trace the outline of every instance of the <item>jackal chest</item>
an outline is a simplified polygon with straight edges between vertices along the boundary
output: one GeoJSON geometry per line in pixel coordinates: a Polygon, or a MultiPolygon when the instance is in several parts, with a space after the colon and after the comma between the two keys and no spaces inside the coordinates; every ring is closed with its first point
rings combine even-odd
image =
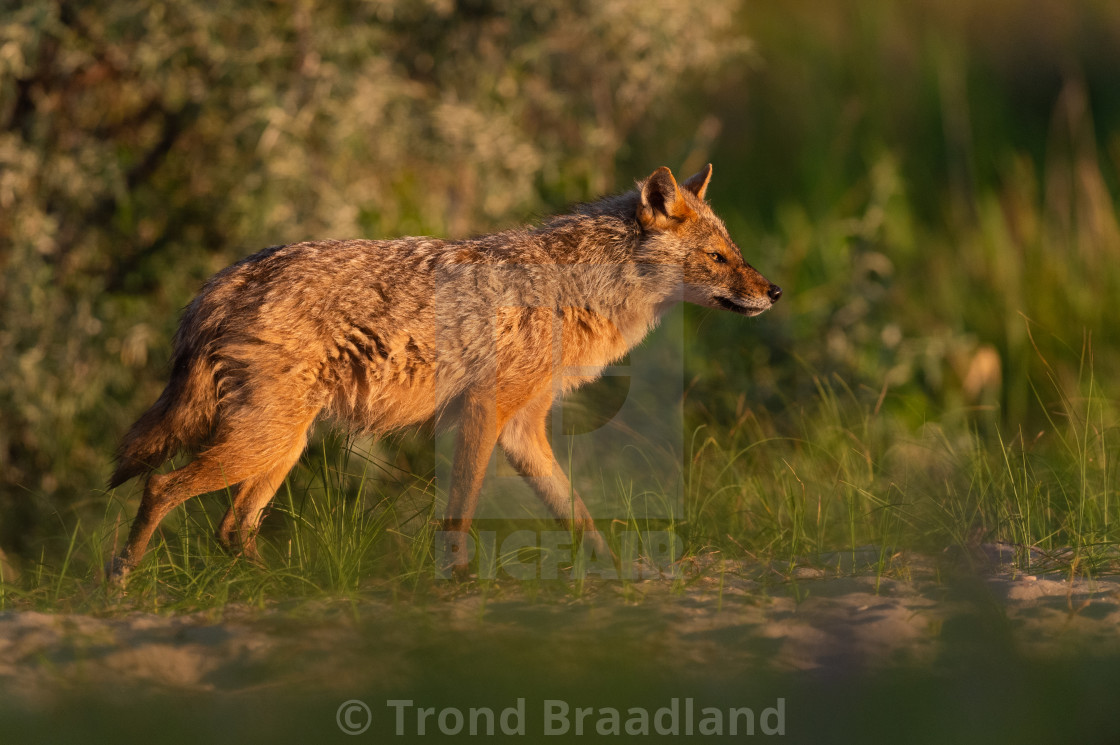
{"type": "Polygon", "coordinates": [[[560,333],[563,365],[571,369],[572,377],[581,378],[586,373],[588,381],[598,376],[599,370],[624,356],[645,334],[648,327],[634,329],[628,319],[602,313],[586,308],[564,308],[560,314],[560,333]]]}

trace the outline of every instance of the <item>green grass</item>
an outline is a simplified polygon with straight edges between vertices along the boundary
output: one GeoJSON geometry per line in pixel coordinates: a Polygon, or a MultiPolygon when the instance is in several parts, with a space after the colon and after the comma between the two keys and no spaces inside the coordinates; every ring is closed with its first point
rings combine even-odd
{"type": "Polygon", "coordinates": [[[1020,432],[986,438],[966,424],[951,429],[934,422],[912,432],[878,410],[874,396],[860,396],[837,379],[817,380],[818,395],[799,419],[800,431],[783,436],[773,422],[753,418],[723,443],[711,435],[696,446],[689,489],[695,509],[690,546],[697,547],[713,541],[727,551],[734,545],[758,560],[780,562],[869,545],[927,553],[983,542],[1006,542],[1023,548],[1021,569],[1038,571],[1024,549],[1037,548],[1052,558],[1052,569],[1115,570],[1120,531],[1110,519],[1119,505],[1116,474],[1109,455],[1115,451],[1116,414],[1109,402],[1095,397],[1090,384],[1083,400],[1067,400],[1052,419],[1050,428],[1031,437],[1020,432]]]}
{"type": "MultiPolygon", "coordinates": [[[[1034,389],[1038,402],[1048,413],[1048,426],[1039,432],[1003,431],[963,417],[910,429],[890,412],[889,396],[851,386],[837,376],[815,377],[813,397],[774,415],[745,410],[731,427],[702,426],[693,430],[681,466],[683,501],[678,515],[672,493],[634,495],[624,472],[599,486],[628,506],[627,518],[599,521],[616,553],[647,556],[666,547],[644,545],[651,536],[669,536],[683,566],[718,573],[722,560],[734,560],[772,581],[828,555],[849,554],[860,571],[904,575],[908,556],[937,557],[957,548],[968,552],[982,542],[1014,545],[1018,570],[1087,575],[1120,571],[1120,527],[1112,520],[1120,506],[1117,471],[1111,460],[1120,433],[1115,402],[1101,397],[1088,349],[1074,390],[1063,388],[1054,377],[1034,389]],[[643,510],[654,500],[664,504],[652,519],[643,510]]],[[[90,611],[219,609],[230,603],[252,606],[381,592],[412,596],[452,585],[436,577],[433,550],[439,514],[433,477],[400,470],[385,453],[328,437],[289,477],[275,499],[260,539],[260,564],[226,554],[212,537],[230,494],[211,495],[190,501],[165,520],[144,561],[130,576],[124,594],[102,583],[101,567],[121,542],[136,499],[122,490],[105,497],[109,505],[101,522],[61,521],[65,543],[55,559],[45,552],[16,580],[0,578],[0,607],[90,611]]],[[[562,585],[561,593],[584,593],[586,562],[561,548],[557,559],[542,544],[497,555],[497,574],[475,580],[479,586],[519,586],[529,597],[562,585]],[[530,571],[509,569],[511,561],[527,562],[530,571]],[[538,574],[542,566],[557,567],[559,575],[538,574]]],[[[555,531],[555,524],[537,520],[489,520],[477,524],[496,535],[491,553],[515,530],[555,531]]],[[[579,475],[587,470],[573,460],[567,465],[579,475]]]]}

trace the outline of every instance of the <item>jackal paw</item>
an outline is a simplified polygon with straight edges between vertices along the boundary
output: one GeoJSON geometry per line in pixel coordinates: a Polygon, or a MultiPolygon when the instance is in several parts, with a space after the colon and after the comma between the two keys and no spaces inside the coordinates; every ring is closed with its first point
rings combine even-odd
{"type": "Polygon", "coordinates": [[[133,564],[121,556],[115,556],[107,562],[104,568],[106,580],[109,584],[118,587],[123,587],[126,581],[127,577],[133,569],[133,564]]]}
{"type": "Polygon", "coordinates": [[[221,547],[229,556],[240,558],[248,562],[261,567],[265,565],[258,552],[255,533],[248,533],[244,536],[236,530],[219,530],[216,536],[218,542],[221,547]]]}

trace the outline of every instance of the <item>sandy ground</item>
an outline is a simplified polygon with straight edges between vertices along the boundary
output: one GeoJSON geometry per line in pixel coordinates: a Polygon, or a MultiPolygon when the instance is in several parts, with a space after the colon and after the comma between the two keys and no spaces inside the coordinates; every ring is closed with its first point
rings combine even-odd
{"type": "Polygon", "coordinates": [[[231,607],[218,614],[159,615],[138,613],[109,617],[18,612],[0,612],[0,694],[9,705],[34,704],[67,692],[125,685],[154,690],[232,693],[308,684],[345,691],[373,685],[387,691],[407,687],[432,674],[432,663],[467,638],[480,658],[541,654],[563,664],[566,657],[556,651],[598,644],[604,655],[629,660],[655,655],[678,670],[721,669],[824,672],[935,664],[952,644],[1003,644],[1032,657],[1120,653],[1120,577],[1073,580],[1057,575],[1023,575],[1000,565],[997,551],[991,568],[950,578],[930,567],[881,578],[859,572],[848,555],[823,558],[793,571],[793,581],[760,582],[758,569],[728,564],[685,574],[683,581],[652,579],[626,586],[608,582],[593,583],[582,596],[527,600],[522,592],[457,586],[421,605],[372,597],[350,604],[316,604],[260,610],[231,607]]]}

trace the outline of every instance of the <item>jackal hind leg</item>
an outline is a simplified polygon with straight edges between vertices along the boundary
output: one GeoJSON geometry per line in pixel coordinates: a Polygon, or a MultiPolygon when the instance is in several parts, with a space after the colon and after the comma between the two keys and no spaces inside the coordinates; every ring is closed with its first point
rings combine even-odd
{"type": "MultiPolygon", "coordinates": [[[[267,502],[260,495],[278,470],[286,473],[302,449],[307,429],[314,416],[300,416],[294,425],[289,417],[280,422],[255,420],[221,432],[213,444],[185,466],[164,474],[152,474],[149,478],[125,548],[110,564],[108,572],[112,580],[119,580],[138,564],[160,522],[175,508],[195,496],[250,482],[238,490],[233,513],[248,515],[259,520],[259,514],[267,502]],[[238,500],[244,501],[243,509],[237,510],[238,500]]],[[[223,526],[232,519],[228,513],[222,522],[223,526]]],[[[256,523],[246,522],[246,529],[251,528],[256,523]]]]}
{"type": "Polygon", "coordinates": [[[248,478],[239,485],[232,504],[223,517],[217,532],[217,539],[224,548],[231,553],[238,554],[252,561],[259,561],[256,543],[256,538],[267,507],[286,477],[298,460],[306,445],[306,432],[303,432],[285,454],[278,458],[268,470],[248,478]]]}
{"type": "Polygon", "coordinates": [[[617,565],[618,561],[598,530],[584,502],[574,489],[555,457],[547,437],[546,421],[552,401],[552,394],[546,394],[537,398],[510,418],[500,434],[500,443],[515,469],[530,485],[538,497],[567,528],[581,534],[584,540],[599,558],[608,557],[617,565]]]}
{"type": "Polygon", "coordinates": [[[125,548],[110,563],[108,571],[111,580],[118,581],[138,564],[160,522],[175,508],[195,496],[237,484],[253,474],[253,468],[243,460],[239,449],[229,445],[218,445],[207,450],[185,466],[164,474],[154,473],[149,476],[136,517],[133,521],[125,548]]]}
{"type": "Polygon", "coordinates": [[[302,412],[300,416],[291,418],[268,428],[270,442],[268,463],[257,473],[243,481],[237,490],[232,504],[223,517],[217,531],[217,539],[228,552],[239,553],[246,558],[256,560],[256,536],[264,516],[264,511],[287,475],[296,464],[307,446],[307,434],[318,413],[302,412]]]}

